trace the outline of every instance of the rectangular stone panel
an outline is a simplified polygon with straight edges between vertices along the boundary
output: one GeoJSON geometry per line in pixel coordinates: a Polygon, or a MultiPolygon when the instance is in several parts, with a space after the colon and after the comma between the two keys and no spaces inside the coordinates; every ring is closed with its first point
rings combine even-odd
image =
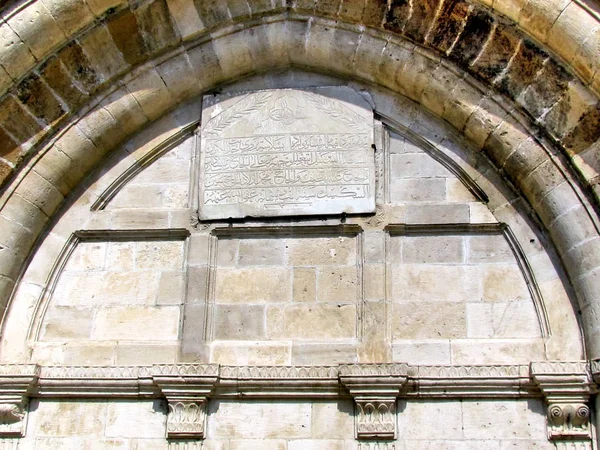
{"type": "Polygon", "coordinates": [[[345,87],[326,87],[309,89],[280,89],[204,97],[202,118],[199,204],[200,216],[202,220],[235,218],[252,216],[256,217],[375,212],[375,200],[373,113],[370,105],[352,89],[345,87]]]}

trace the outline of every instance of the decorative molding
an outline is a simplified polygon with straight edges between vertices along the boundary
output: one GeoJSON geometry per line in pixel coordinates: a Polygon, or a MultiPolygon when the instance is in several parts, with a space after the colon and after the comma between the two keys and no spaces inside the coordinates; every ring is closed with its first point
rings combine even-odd
{"type": "Polygon", "coordinates": [[[152,370],[152,379],[167,399],[169,412],[167,418],[166,437],[170,439],[192,438],[203,439],[205,434],[206,411],[208,399],[218,381],[219,366],[212,364],[175,364],[173,365],[153,365],[152,370]]]}
{"type": "Polygon", "coordinates": [[[355,420],[355,431],[357,439],[395,439],[397,434],[396,417],[396,400],[402,388],[407,383],[409,366],[405,364],[395,364],[362,364],[340,365],[339,370],[340,382],[347,388],[354,399],[356,415],[355,420]]]}
{"type": "Polygon", "coordinates": [[[590,410],[587,403],[592,392],[592,382],[588,363],[584,361],[572,362],[553,361],[549,362],[531,362],[531,377],[541,390],[547,402],[548,439],[552,440],[583,441],[591,439],[590,410]]]}
{"type": "Polygon", "coordinates": [[[28,397],[31,393],[39,377],[39,366],[30,364],[28,365],[0,365],[0,437],[21,437],[25,436],[27,421],[27,415],[28,397]]]}
{"type": "Polygon", "coordinates": [[[105,209],[106,207],[125,185],[141,172],[190,136],[194,133],[200,122],[196,121],[185,126],[149,151],[138,160],[137,160],[112,182],[100,195],[91,207],[91,211],[97,211],[105,209]]]}

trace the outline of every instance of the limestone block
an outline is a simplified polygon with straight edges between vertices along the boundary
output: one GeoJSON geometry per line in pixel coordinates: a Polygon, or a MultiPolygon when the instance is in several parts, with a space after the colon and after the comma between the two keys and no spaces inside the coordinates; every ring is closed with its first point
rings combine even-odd
{"type": "MultiPolygon", "coordinates": [[[[87,32],[82,36],[77,39],[87,57],[91,61],[90,65],[94,68],[94,71],[101,75],[104,81],[110,80],[125,70],[129,67],[118,47],[116,45],[108,29],[104,24],[100,24],[87,32]]],[[[119,2],[122,0],[109,0],[119,2]]]]}
{"type": "Polygon", "coordinates": [[[416,303],[395,303],[392,307],[392,338],[404,340],[413,339],[451,339],[467,337],[467,317],[464,303],[420,302],[416,303]]]}
{"type": "Polygon", "coordinates": [[[264,306],[228,305],[216,305],[214,315],[214,335],[215,339],[231,340],[256,340],[265,338],[265,311],[264,306]]]}
{"type": "Polygon", "coordinates": [[[105,260],[105,267],[110,270],[119,271],[130,271],[134,269],[134,264],[135,242],[125,242],[115,241],[113,242],[108,242],[107,244],[105,260]]]}
{"type": "Polygon", "coordinates": [[[156,67],[159,74],[169,90],[178,100],[186,100],[194,97],[202,92],[202,86],[197,78],[193,67],[186,52],[182,51],[179,55],[173,57],[156,67]]]}
{"type": "Polygon", "coordinates": [[[457,364],[527,364],[531,361],[541,360],[545,360],[544,342],[540,339],[472,339],[468,340],[455,340],[451,342],[452,363],[457,364]]]}
{"type": "Polygon", "coordinates": [[[36,165],[35,171],[58,188],[62,195],[66,196],[73,190],[84,177],[84,175],[75,162],[68,157],[65,153],[58,151],[49,151],[44,156],[36,165]]]}
{"type": "Polygon", "coordinates": [[[48,216],[51,217],[58,207],[62,202],[65,199],[58,189],[34,171],[30,171],[26,177],[21,182],[17,191],[21,197],[38,207],[48,216]]]}
{"type": "Polygon", "coordinates": [[[515,261],[513,264],[499,264],[487,265],[481,268],[483,280],[482,281],[483,285],[482,300],[489,302],[509,302],[522,300],[530,298],[530,294],[521,271],[515,261]]]}
{"type": "Polygon", "coordinates": [[[473,266],[455,266],[406,264],[392,267],[392,301],[401,303],[415,301],[437,301],[454,302],[475,301],[481,297],[478,268],[473,266]]]}
{"type": "Polygon", "coordinates": [[[3,231],[3,235],[0,238],[0,246],[3,248],[10,248],[13,252],[27,254],[35,241],[35,236],[30,231],[19,224],[11,220],[0,214],[0,227],[3,231]]]}
{"type": "Polygon", "coordinates": [[[285,440],[273,439],[237,439],[229,441],[229,450],[245,450],[250,448],[254,450],[285,450],[288,448],[285,440]]]}
{"type": "Polygon", "coordinates": [[[67,39],[46,7],[42,2],[36,2],[22,9],[8,20],[8,24],[21,38],[27,45],[36,59],[41,60],[53,49],[62,43],[67,39]]]}
{"type": "Polygon", "coordinates": [[[398,423],[398,435],[399,439],[443,439],[441,440],[463,439],[461,402],[456,400],[451,400],[430,402],[415,400],[409,401],[401,401],[399,408],[403,412],[397,415],[398,423]]]}
{"type": "Polygon", "coordinates": [[[127,84],[128,91],[133,95],[147,117],[151,120],[157,119],[167,110],[171,107],[176,99],[171,94],[156,69],[152,68],[140,74],[127,84]]]}
{"type": "Polygon", "coordinates": [[[96,147],[94,143],[76,126],[74,126],[67,129],[62,136],[62,139],[56,140],[55,145],[59,150],[63,152],[80,167],[82,173],[87,174],[99,161],[104,155],[102,151],[96,147]]]}
{"type": "Polygon", "coordinates": [[[56,21],[57,24],[66,36],[70,36],[85,27],[93,21],[94,17],[92,12],[83,0],[73,1],[66,0],[56,1],[52,1],[44,0],[44,5],[49,11],[52,16],[56,21]]]}
{"type": "Polygon", "coordinates": [[[194,47],[188,50],[188,54],[190,61],[195,69],[196,73],[201,84],[207,89],[223,81],[224,77],[218,56],[215,52],[213,41],[212,40],[208,42],[194,47]]]}
{"type": "Polygon", "coordinates": [[[381,264],[370,264],[363,266],[363,275],[364,299],[372,301],[377,300],[383,300],[385,293],[385,266],[381,264]]]}
{"type": "Polygon", "coordinates": [[[239,266],[283,265],[284,261],[284,241],[277,238],[267,238],[265,239],[241,239],[239,243],[238,260],[239,266]]]}
{"type": "Polygon", "coordinates": [[[151,241],[145,242],[141,241],[136,243],[135,265],[137,269],[180,269],[183,259],[183,243],[180,241],[151,241]]]}
{"type": "Polygon", "coordinates": [[[283,342],[253,342],[217,341],[212,343],[210,363],[215,363],[227,365],[289,365],[291,362],[291,344],[283,342]]]}
{"type": "Polygon", "coordinates": [[[249,402],[216,400],[209,403],[209,413],[212,419],[208,421],[208,436],[218,439],[222,438],[233,439],[287,439],[310,438],[312,430],[311,421],[311,403],[301,403],[262,401],[255,401],[249,402]]]}
{"type": "Polygon", "coordinates": [[[116,347],[115,365],[137,365],[160,364],[170,364],[175,363],[179,348],[175,345],[150,345],[144,344],[136,345],[119,343],[116,347]]]}
{"type": "Polygon", "coordinates": [[[510,248],[506,239],[503,235],[483,235],[481,236],[468,236],[467,241],[468,253],[466,258],[468,262],[477,263],[493,263],[498,262],[505,263],[515,261],[515,257],[510,248]]]}
{"type": "Polygon", "coordinates": [[[411,364],[449,364],[454,361],[451,358],[450,340],[433,340],[429,339],[424,341],[410,340],[398,340],[394,341],[392,346],[393,360],[399,362],[405,362],[411,364]]]}
{"type": "Polygon", "coordinates": [[[471,202],[475,203],[477,200],[475,197],[466,187],[460,180],[456,179],[446,179],[446,200],[449,202],[458,202],[467,203],[471,202]]]}
{"type": "Polygon", "coordinates": [[[94,12],[94,14],[98,17],[102,16],[106,11],[112,8],[116,8],[125,3],[123,0],[85,0],[90,9],[94,12]]]}
{"type": "Polygon", "coordinates": [[[429,204],[421,204],[406,208],[403,222],[411,224],[418,224],[427,223],[431,224],[452,223],[464,223],[469,221],[469,209],[468,205],[460,204],[439,204],[435,205],[429,204]]]}
{"type": "Polygon", "coordinates": [[[188,290],[186,302],[188,303],[201,302],[205,302],[207,298],[208,275],[209,277],[208,267],[204,266],[198,267],[190,267],[187,269],[188,275],[188,290]]]}
{"type": "Polygon", "coordinates": [[[293,271],[293,285],[292,300],[295,302],[312,302],[316,301],[316,272],[314,268],[295,268],[293,271]]]}
{"type": "Polygon", "coordinates": [[[598,44],[600,41],[600,28],[596,28],[586,40],[581,45],[581,46],[570,63],[571,65],[584,80],[592,80],[590,84],[592,89],[596,92],[599,90],[600,72],[598,72],[598,62],[594,56],[597,55],[598,44]]]}
{"type": "Polygon", "coordinates": [[[502,439],[509,436],[515,439],[541,439],[546,436],[545,412],[541,400],[530,400],[520,399],[508,401],[475,401],[467,400],[463,401],[462,413],[464,430],[464,438],[469,439],[502,439]]]}
{"type": "Polygon", "coordinates": [[[28,430],[28,435],[39,437],[66,437],[71,436],[102,437],[106,424],[107,401],[83,401],[78,399],[74,401],[66,400],[32,400],[30,408],[36,412],[29,417],[28,430]]]}
{"type": "Polygon", "coordinates": [[[390,200],[393,202],[429,202],[442,201],[446,200],[446,181],[443,179],[410,179],[392,180],[390,184],[390,200]]]}
{"type": "Polygon", "coordinates": [[[107,242],[83,242],[78,245],[69,259],[65,267],[65,270],[70,271],[81,271],[100,270],[104,267],[104,263],[107,246],[107,242]]]}
{"type": "Polygon", "coordinates": [[[159,438],[164,436],[164,432],[166,425],[166,402],[162,400],[156,400],[152,401],[110,401],[107,406],[106,425],[104,436],[111,438],[159,438]]]}
{"type": "MultiPolygon", "coordinates": [[[[289,67],[289,61],[287,43],[288,37],[286,34],[286,28],[287,22],[282,22],[278,23],[272,23],[267,26],[259,26],[255,27],[248,37],[249,43],[249,50],[252,56],[255,71],[274,70],[277,68],[285,68],[289,67]]],[[[253,6],[257,6],[259,2],[251,2],[253,6]]]]}
{"type": "Polygon", "coordinates": [[[292,275],[291,270],[282,268],[271,267],[273,268],[254,268],[240,269],[220,268],[217,270],[215,299],[217,303],[254,303],[287,302],[291,300],[291,279],[292,275]]]}
{"type": "Polygon", "coordinates": [[[177,339],[179,326],[180,307],[170,306],[154,307],[134,306],[127,306],[123,307],[111,307],[99,309],[96,314],[92,339],[99,340],[120,340],[125,339],[133,341],[168,341],[177,339]]]}
{"type": "Polygon", "coordinates": [[[421,178],[444,177],[452,177],[451,173],[442,165],[426,153],[413,153],[409,154],[395,154],[390,156],[391,164],[391,174],[392,178],[421,178]]]}
{"type": "Polygon", "coordinates": [[[196,8],[195,8],[193,0],[167,0],[167,4],[172,18],[178,30],[180,35],[184,41],[191,39],[203,30],[204,26],[196,8]]]}
{"type": "Polygon", "coordinates": [[[81,308],[57,306],[50,309],[44,318],[44,321],[40,339],[44,341],[68,341],[84,339],[89,339],[92,331],[93,310],[88,308],[81,308]]]}
{"type": "Polygon", "coordinates": [[[22,42],[20,38],[12,29],[8,24],[4,23],[0,27],[0,47],[2,51],[0,54],[0,64],[13,79],[19,78],[21,76],[34,66],[37,61],[27,46],[22,42]]]}
{"type": "Polygon", "coordinates": [[[464,126],[464,135],[474,144],[476,148],[482,148],[490,135],[507,115],[507,112],[503,109],[493,100],[486,97],[479,104],[478,108],[474,110],[464,126]]]}
{"type": "Polygon", "coordinates": [[[87,343],[80,344],[73,342],[66,345],[61,345],[60,359],[52,362],[48,361],[47,364],[68,365],[111,365],[115,362],[114,358],[115,348],[114,343],[107,343],[107,345],[98,345],[87,343]]]}
{"type": "Polygon", "coordinates": [[[325,439],[319,440],[308,440],[299,439],[295,440],[290,440],[288,443],[288,450],[344,450],[344,441],[342,440],[325,439]]]}
{"type": "Polygon", "coordinates": [[[444,109],[442,117],[457,129],[462,130],[466,123],[477,107],[482,98],[482,93],[470,83],[462,79],[457,82],[455,87],[444,104],[444,109]]]}
{"type": "Polygon", "coordinates": [[[16,193],[7,200],[2,209],[2,215],[14,222],[19,224],[33,232],[33,234],[39,233],[45,225],[48,219],[42,210],[16,193]]]}
{"type": "Polygon", "coordinates": [[[158,288],[156,295],[156,305],[178,305],[183,303],[184,281],[182,272],[162,272],[159,279],[158,288]]]}
{"type": "Polygon", "coordinates": [[[111,150],[123,141],[126,137],[120,126],[107,109],[100,107],[96,108],[80,119],[77,123],[77,127],[100,149],[107,151],[111,150]]]}
{"type": "Polygon", "coordinates": [[[238,78],[253,71],[253,64],[252,57],[247,44],[234,35],[228,35],[213,41],[213,46],[225,79],[238,78]]]}
{"type": "Polygon", "coordinates": [[[287,249],[287,264],[295,266],[336,265],[340,266],[354,264],[356,257],[356,244],[354,238],[339,236],[341,237],[307,238],[289,239],[286,241],[287,249]]]}
{"type": "MultiPolygon", "coordinates": [[[[535,0],[530,0],[524,6],[519,15],[519,25],[526,29],[528,33],[541,42],[545,43],[548,37],[548,33],[553,26],[562,18],[565,7],[571,3],[567,0],[553,0],[549,1],[535,0]]],[[[564,45],[566,39],[562,39],[561,44],[564,45]]],[[[565,32],[564,36],[571,36],[565,32]]]]}
{"type": "Polygon", "coordinates": [[[350,339],[356,337],[356,306],[344,304],[295,304],[281,307],[277,306],[270,306],[267,311],[267,334],[274,338],[283,338],[308,340],[331,339],[350,339]]]}
{"type": "Polygon", "coordinates": [[[121,128],[126,135],[132,134],[140,129],[148,120],[140,106],[132,95],[126,89],[122,88],[114,92],[103,101],[103,105],[115,120],[119,122],[121,128]]]}
{"type": "Polygon", "coordinates": [[[355,303],[358,298],[358,271],[356,267],[351,266],[349,267],[333,267],[321,268],[317,273],[317,300],[320,302],[332,302],[355,303]]]}
{"type": "MultiPolygon", "coordinates": [[[[191,265],[205,265],[208,263],[209,237],[206,235],[196,234],[192,234],[189,239],[188,262],[191,265]]],[[[221,250],[220,245],[225,241],[220,239],[219,246],[219,253],[221,250]]]]}
{"type": "Polygon", "coordinates": [[[356,74],[361,78],[371,82],[376,82],[376,77],[372,70],[362,69],[367,68],[378,67],[380,62],[380,56],[387,44],[387,41],[373,36],[369,34],[365,33],[359,43],[358,46],[355,57],[355,62],[356,74]]]}
{"type": "Polygon", "coordinates": [[[312,405],[312,439],[347,439],[353,435],[354,427],[353,412],[354,414],[354,406],[352,402],[345,400],[341,400],[336,402],[328,401],[315,401],[312,405]]]}
{"type": "Polygon", "coordinates": [[[468,330],[468,338],[534,338],[541,337],[538,319],[534,306],[531,300],[517,301],[503,303],[470,303],[466,305],[468,330]]]}
{"type": "Polygon", "coordinates": [[[238,259],[238,254],[240,239],[235,239],[224,238],[218,240],[217,267],[225,267],[236,266],[238,259]]]}
{"type": "Polygon", "coordinates": [[[355,345],[351,344],[336,344],[332,343],[320,344],[313,344],[294,342],[292,349],[292,364],[297,365],[318,365],[316,364],[326,365],[357,362],[357,350],[355,345]]]}
{"type": "Polygon", "coordinates": [[[464,259],[464,237],[460,236],[417,236],[415,237],[402,237],[402,262],[407,263],[423,263],[428,264],[455,263],[462,263],[464,259]]]}

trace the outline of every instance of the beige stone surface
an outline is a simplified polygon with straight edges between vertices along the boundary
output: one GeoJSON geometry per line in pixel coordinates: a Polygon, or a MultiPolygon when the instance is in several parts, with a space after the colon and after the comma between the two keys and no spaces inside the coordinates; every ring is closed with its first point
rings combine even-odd
{"type": "Polygon", "coordinates": [[[215,298],[218,303],[256,303],[285,302],[291,300],[291,282],[292,274],[291,270],[283,268],[254,268],[240,269],[220,268],[217,271],[216,282],[216,288],[215,298]]]}
{"type": "Polygon", "coordinates": [[[160,341],[172,341],[177,339],[179,327],[180,308],[172,306],[153,307],[135,306],[100,308],[96,314],[92,339],[103,340],[160,341]]]}
{"type": "Polygon", "coordinates": [[[308,304],[295,304],[281,307],[273,306],[267,309],[267,334],[274,338],[286,338],[306,340],[353,338],[356,336],[356,306],[348,304],[327,304],[319,303],[314,305],[308,304]]]}
{"type": "Polygon", "coordinates": [[[356,259],[356,246],[355,239],[350,237],[340,236],[341,237],[309,238],[288,239],[286,243],[287,245],[287,261],[288,265],[301,266],[332,265],[346,265],[353,264],[356,259]]]}

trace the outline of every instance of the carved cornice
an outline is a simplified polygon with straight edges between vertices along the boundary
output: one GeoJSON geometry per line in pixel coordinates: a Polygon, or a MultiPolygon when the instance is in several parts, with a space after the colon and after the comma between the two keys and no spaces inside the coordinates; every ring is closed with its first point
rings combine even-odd
{"type": "Polygon", "coordinates": [[[0,365],[0,437],[12,436],[17,437],[24,436],[27,422],[27,409],[28,397],[31,393],[39,377],[39,367],[36,365],[0,365]]]}

